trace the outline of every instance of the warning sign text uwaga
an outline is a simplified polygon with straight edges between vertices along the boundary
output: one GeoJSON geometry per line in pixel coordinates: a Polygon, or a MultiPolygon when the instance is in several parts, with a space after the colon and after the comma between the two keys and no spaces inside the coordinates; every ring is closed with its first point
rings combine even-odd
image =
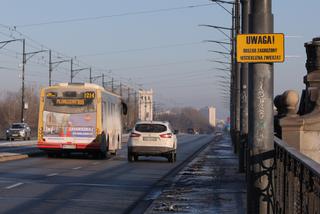
{"type": "Polygon", "coordinates": [[[237,39],[237,58],[238,62],[282,62],[284,59],[283,34],[248,34],[244,35],[239,35],[237,39]],[[283,37],[279,37],[279,35],[282,36],[283,37]]]}

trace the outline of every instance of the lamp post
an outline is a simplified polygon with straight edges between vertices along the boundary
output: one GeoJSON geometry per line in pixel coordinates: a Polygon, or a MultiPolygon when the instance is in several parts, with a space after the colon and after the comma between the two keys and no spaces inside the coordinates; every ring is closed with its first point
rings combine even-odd
{"type": "Polygon", "coordinates": [[[240,64],[236,62],[236,47],[235,42],[236,35],[240,33],[240,0],[229,1],[219,0],[210,0],[214,2],[222,8],[232,16],[232,28],[230,29],[222,27],[211,25],[206,25],[217,29],[221,32],[225,34],[222,30],[227,30],[225,29],[231,30],[231,36],[229,37],[232,44],[231,56],[231,60],[233,64],[232,69],[231,81],[232,89],[232,93],[230,99],[230,103],[231,125],[231,134],[232,140],[234,144],[234,151],[237,152],[239,151],[240,139],[240,64]],[[232,11],[228,10],[223,4],[233,5],[232,11]]]}
{"type": "MultiPolygon", "coordinates": [[[[248,139],[250,154],[248,170],[248,199],[247,197],[248,204],[247,208],[248,213],[274,213],[274,200],[272,199],[274,191],[272,183],[273,159],[274,159],[273,148],[274,133],[273,120],[273,63],[250,63],[248,79],[249,83],[249,130],[250,130],[248,139]]],[[[255,0],[251,2],[251,12],[249,16],[250,22],[249,33],[273,33],[273,18],[271,0],[255,0]]]]}
{"type": "Polygon", "coordinates": [[[26,53],[25,50],[25,39],[22,39],[23,46],[22,63],[22,75],[21,80],[22,78],[21,85],[21,122],[24,122],[24,111],[26,106],[25,105],[25,97],[24,93],[25,89],[25,65],[29,59],[33,57],[35,55],[42,52],[46,52],[49,50],[43,50],[31,52],[26,53]],[[28,58],[26,57],[29,56],[28,58]]]}
{"type": "MultiPolygon", "coordinates": [[[[248,73],[249,67],[248,63],[242,63],[241,65],[241,69],[240,74],[241,72],[240,81],[240,92],[241,96],[240,103],[240,142],[239,165],[239,172],[245,172],[245,168],[247,167],[246,161],[248,154],[247,148],[248,140],[248,130],[249,132],[248,125],[248,73]]],[[[241,26],[242,34],[246,34],[249,33],[249,20],[250,4],[251,0],[241,0],[242,10],[241,15],[242,13],[242,17],[241,19],[242,23],[241,26]]]]}

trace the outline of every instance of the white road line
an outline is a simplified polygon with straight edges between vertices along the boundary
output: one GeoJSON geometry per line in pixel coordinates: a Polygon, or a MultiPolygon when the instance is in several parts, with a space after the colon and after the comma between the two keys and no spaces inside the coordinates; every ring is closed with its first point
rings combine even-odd
{"type": "Polygon", "coordinates": [[[77,170],[83,168],[80,166],[79,167],[75,167],[71,169],[77,170]]]}
{"type": "Polygon", "coordinates": [[[93,162],[92,165],[96,165],[100,163],[98,162],[93,162]]]}
{"type": "Polygon", "coordinates": [[[52,173],[45,176],[50,177],[58,175],[58,173],[52,173]]]}
{"type": "Polygon", "coordinates": [[[65,185],[76,186],[83,186],[100,187],[111,187],[122,188],[120,187],[125,188],[142,188],[144,189],[150,187],[148,186],[140,185],[142,186],[131,185],[124,185],[108,184],[102,184],[86,183],[69,183],[65,185]]]}
{"type": "Polygon", "coordinates": [[[4,188],[6,189],[11,189],[19,186],[23,184],[23,183],[20,182],[6,187],[4,188]]]}

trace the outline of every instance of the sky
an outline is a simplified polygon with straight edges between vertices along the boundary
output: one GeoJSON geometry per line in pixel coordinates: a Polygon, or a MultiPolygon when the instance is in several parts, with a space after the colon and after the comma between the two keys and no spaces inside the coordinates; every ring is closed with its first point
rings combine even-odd
{"type": "MultiPolygon", "coordinates": [[[[219,119],[224,119],[228,114],[228,99],[225,95],[228,90],[228,79],[221,79],[228,74],[215,68],[224,68],[229,65],[212,62],[212,60],[229,61],[224,55],[213,53],[208,50],[225,51],[224,48],[214,43],[203,42],[207,40],[229,41],[225,35],[213,28],[198,26],[204,24],[231,27],[231,15],[218,5],[207,0],[127,0],[123,1],[113,0],[57,0],[53,1],[45,0],[1,0],[2,10],[0,17],[0,41],[9,40],[15,38],[26,38],[26,53],[48,49],[53,49],[53,61],[66,60],[74,57],[74,69],[92,67],[93,76],[99,76],[104,72],[107,82],[114,78],[115,84],[124,83],[135,88],[154,89],[156,107],[184,107],[188,106],[198,108],[206,106],[216,106],[219,119]]],[[[286,59],[284,63],[277,63],[274,67],[274,95],[280,94],[289,89],[293,89],[299,92],[304,88],[303,77],[306,73],[304,43],[319,35],[318,27],[320,0],[274,0],[272,4],[274,17],[274,32],[285,34],[286,59]]],[[[0,91],[17,91],[21,86],[21,59],[22,47],[21,42],[13,42],[0,49],[0,91]]],[[[26,85],[46,86],[48,82],[48,52],[41,52],[28,59],[26,66],[26,85]]],[[[52,76],[54,83],[70,81],[70,62],[65,62],[55,67],[52,76]]],[[[83,70],[76,75],[74,81],[88,81],[89,75],[88,70],[83,70]]],[[[225,5],[226,9],[231,10],[231,6],[225,5]]],[[[97,79],[96,84],[102,81],[97,79]]]]}

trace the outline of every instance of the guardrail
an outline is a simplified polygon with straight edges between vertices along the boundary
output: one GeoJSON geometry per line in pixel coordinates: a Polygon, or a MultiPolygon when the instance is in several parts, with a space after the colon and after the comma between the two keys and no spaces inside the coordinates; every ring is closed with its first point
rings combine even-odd
{"type": "Polygon", "coordinates": [[[274,196],[275,213],[283,214],[286,213],[320,213],[320,164],[312,160],[284,142],[277,138],[275,138],[275,168],[274,175],[275,189],[274,196]]]}

